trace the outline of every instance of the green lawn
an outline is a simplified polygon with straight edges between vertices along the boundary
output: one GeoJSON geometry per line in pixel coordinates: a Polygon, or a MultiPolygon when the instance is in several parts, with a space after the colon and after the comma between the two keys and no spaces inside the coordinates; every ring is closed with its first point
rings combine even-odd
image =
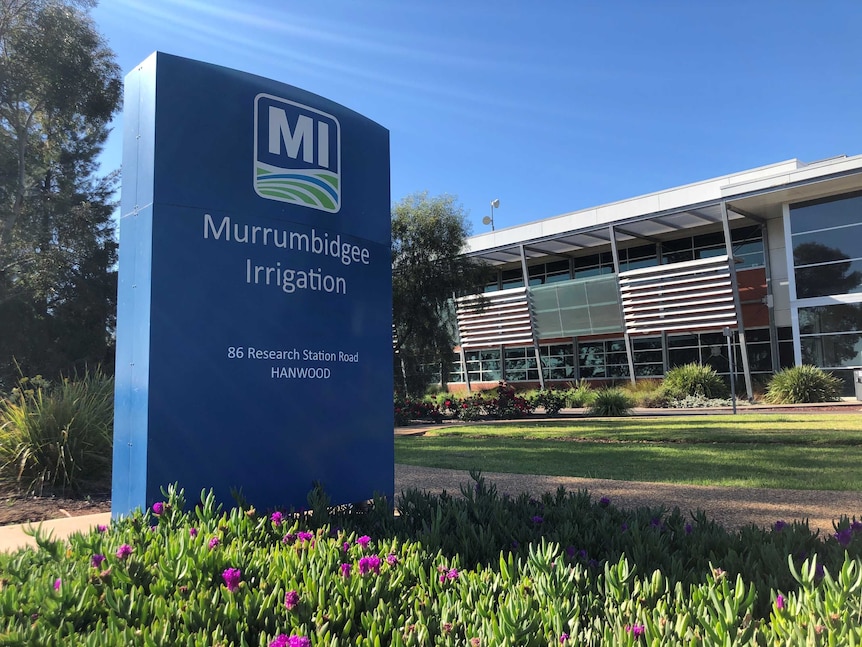
{"type": "Polygon", "coordinates": [[[574,419],[566,421],[536,421],[440,427],[421,436],[395,438],[396,463],[457,469],[629,480],[771,488],[862,491],[862,416],[847,414],[744,414],[605,419],[574,419]]]}

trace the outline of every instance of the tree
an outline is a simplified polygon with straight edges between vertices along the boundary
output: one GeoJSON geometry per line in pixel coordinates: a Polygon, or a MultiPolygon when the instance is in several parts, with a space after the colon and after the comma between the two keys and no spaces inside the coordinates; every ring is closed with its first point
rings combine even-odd
{"type": "Polygon", "coordinates": [[[21,372],[52,377],[85,365],[110,361],[111,338],[116,306],[116,243],[112,218],[117,175],[97,176],[97,158],[107,137],[109,121],[120,106],[121,80],[118,66],[87,12],[92,2],[65,0],[0,0],[0,392],[21,372]]]}
{"type": "Polygon", "coordinates": [[[454,196],[445,195],[431,198],[425,192],[409,195],[392,207],[392,224],[393,318],[396,336],[396,352],[401,379],[397,391],[417,392],[428,384],[419,371],[419,365],[435,363],[440,366],[444,382],[448,371],[455,339],[455,317],[453,297],[481,292],[492,276],[490,267],[473,258],[463,255],[466,239],[470,232],[465,213],[454,196]]]}

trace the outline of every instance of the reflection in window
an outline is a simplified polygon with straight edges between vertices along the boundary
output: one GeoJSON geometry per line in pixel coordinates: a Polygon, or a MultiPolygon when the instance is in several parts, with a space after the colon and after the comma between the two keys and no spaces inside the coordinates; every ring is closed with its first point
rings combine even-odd
{"type": "Polygon", "coordinates": [[[502,379],[500,355],[500,349],[488,349],[490,350],[471,351],[465,352],[466,365],[469,378],[471,382],[488,381],[498,381],[502,379]]]}
{"type": "Polygon", "coordinates": [[[824,368],[862,366],[862,303],[857,304],[839,304],[802,308],[798,310],[803,358],[803,362],[824,368]]]}
{"type": "Polygon", "coordinates": [[[790,209],[790,215],[797,298],[857,293],[862,292],[862,212],[862,194],[853,194],[793,205],[790,209]]]}

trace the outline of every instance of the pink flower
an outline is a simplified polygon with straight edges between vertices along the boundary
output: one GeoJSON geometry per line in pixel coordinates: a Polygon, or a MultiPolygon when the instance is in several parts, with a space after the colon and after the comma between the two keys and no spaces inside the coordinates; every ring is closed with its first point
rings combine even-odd
{"type": "Polygon", "coordinates": [[[116,556],[120,559],[124,559],[130,556],[133,552],[133,548],[129,545],[124,543],[117,549],[116,556]]]}
{"type": "Polygon", "coordinates": [[[106,558],[104,554],[94,554],[91,558],[91,562],[92,566],[99,569],[106,558]]]}
{"type": "Polygon", "coordinates": [[[645,631],[645,626],[640,624],[636,624],[632,625],[626,625],[625,630],[633,635],[633,637],[637,638],[643,635],[645,631]]]}
{"type": "Polygon", "coordinates": [[[191,527],[190,529],[189,527],[189,533],[190,537],[194,538],[195,537],[198,535],[198,531],[195,527],[191,527]]]}
{"type": "Polygon", "coordinates": [[[342,563],[340,567],[342,576],[347,577],[349,577],[351,573],[351,564],[347,563],[342,563]]]}
{"type": "Polygon", "coordinates": [[[363,557],[359,560],[359,571],[361,575],[365,575],[373,571],[374,573],[379,575],[380,571],[380,565],[381,561],[379,557],[375,555],[363,557]]]}
{"type": "Polygon", "coordinates": [[[277,525],[281,524],[283,520],[283,515],[281,512],[277,511],[273,512],[270,518],[272,523],[276,524],[277,525]]]}
{"type": "Polygon", "coordinates": [[[219,537],[213,537],[209,540],[208,544],[208,548],[212,550],[218,546],[219,546],[220,542],[218,538],[219,537]]]}
{"type": "Polygon", "coordinates": [[[291,590],[286,593],[285,598],[285,606],[287,610],[292,610],[299,604],[300,600],[298,592],[295,590],[291,590]]]}
{"type": "Polygon", "coordinates": [[[104,524],[99,524],[95,527],[99,533],[103,533],[108,531],[108,526],[104,524]]]}
{"type": "Polygon", "coordinates": [[[356,543],[364,549],[367,548],[371,540],[370,536],[364,535],[357,538],[356,543]]]}
{"type": "Polygon", "coordinates": [[[155,502],[152,506],[152,510],[154,514],[158,516],[164,513],[164,503],[162,502],[155,502]]]}
{"type": "Polygon", "coordinates": [[[398,557],[394,554],[390,553],[386,558],[386,561],[388,565],[393,566],[397,564],[398,562],[398,557]]]}
{"type": "Polygon", "coordinates": [[[779,594],[777,594],[775,602],[775,606],[777,610],[783,610],[785,607],[785,599],[783,595],[779,594]]]}
{"type": "Polygon", "coordinates": [[[241,580],[241,570],[236,568],[229,568],[222,572],[222,577],[229,592],[234,592],[239,588],[239,584],[241,580]]]}
{"type": "Polygon", "coordinates": [[[54,582],[53,587],[55,591],[59,591],[61,587],[62,582],[61,578],[57,578],[54,582]]]}

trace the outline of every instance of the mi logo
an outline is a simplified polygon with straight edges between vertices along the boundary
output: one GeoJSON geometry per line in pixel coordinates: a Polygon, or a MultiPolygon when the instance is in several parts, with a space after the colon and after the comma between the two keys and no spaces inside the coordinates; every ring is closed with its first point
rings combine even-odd
{"type": "Polygon", "coordinates": [[[341,205],[340,145],[340,124],[334,116],[298,103],[266,94],[259,94],[255,99],[255,142],[254,187],[257,194],[263,198],[304,206],[332,213],[339,212],[341,205]]]}

